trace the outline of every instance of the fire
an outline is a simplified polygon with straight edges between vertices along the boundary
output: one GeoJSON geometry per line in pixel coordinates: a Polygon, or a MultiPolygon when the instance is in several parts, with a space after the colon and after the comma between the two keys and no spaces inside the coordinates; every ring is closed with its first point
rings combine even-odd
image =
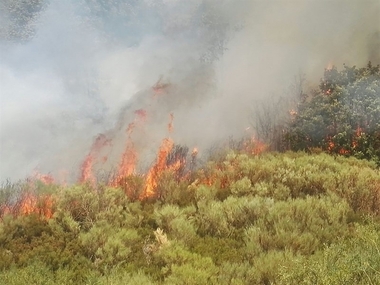
{"type": "Polygon", "coordinates": [[[144,191],[140,197],[140,199],[143,199],[153,197],[156,195],[155,191],[160,173],[167,169],[167,158],[174,145],[173,141],[171,139],[165,138],[162,142],[160,147],[159,150],[156,163],[154,165],[149,171],[146,177],[146,183],[144,191]]]}
{"type": "Polygon", "coordinates": [[[107,145],[110,144],[111,140],[106,137],[105,135],[101,134],[99,134],[97,138],[95,140],[90,150],[90,151],[84,160],[81,166],[81,171],[80,182],[82,183],[86,182],[95,183],[95,178],[93,175],[92,170],[94,162],[96,157],[99,153],[102,148],[107,145]]]}
{"type": "Polygon", "coordinates": [[[52,208],[53,204],[53,200],[51,196],[49,195],[43,196],[38,198],[34,195],[30,193],[28,193],[22,198],[21,203],[19,209],[19,214],[24,215],[28,215],[34,213],[49,219],[52,217],[53,213],[52,208]]]}
{"type": "Polygon", "coordinates": [[[123,178],[130,175],[134,174],[137,162],[138,157],[132,139],[132,134],[138,123],[145,123],[147,118],[147,112],[143,109],[139,109],[134,112],[137,116],[134,121],[128,125],[126,131],[128,135],[125,150],[122,155],[121,161],[119,164],[118,172],[116,176],[112,180],[109,185],[116,187],[121,184],[120,183],[123,178]]]}
{"type": "Polygon", "coordinates": [[[53,215],[53,207],[54,203],[53,199],[51,195],[43,195],[38,197],[30,192],[25,192],[21,198],[18,202],[12,205],[1,205],[0,210],[0,217],[7,215],[25,215],[36,214],[49,220],[53,215]]]}
{"type": "Polygon", "coordinates": [[[255,155],[258,155],[264,152],[268,149],[268,145],[258,140],[253,136],[252,137],[244,142],[244,149],[247,153],[255,155]]]}
{"type": "MultiPolygon", "coordinates": [[[[331,137],[328,137],[327,142],[327,150],[330,152],[334,152],[336,147],[335,143],[333,142],[331,137]]],[[[343,148],[340,148],[337,152],[342,155],[345,155],[350,153],[350,150],[345,149],[347,148],[341,147],[343,148]]]]}
{"type": "Polygon", "coordinates": [[[137,154],[134,148],[132,141],[128,140],[127,143],[126,148],[122,156],[121,162],[120,162],[117,176],[110,182],[110,186],[114,186],[115,187],[119,185],[121,179],[134,173],[136,164],[137,162],[137,154]]]}
{"type": "Polygon", "coordinates": [[[82,164],[81,169],[81,177],[80,182],[83,183],[87,181],[94,182],[95,179],[94,178],[92,174],[93,158],[92,154],[90,153],[89,153],[82,164]]]}
{"type": "Polygon", "coordinates": [[[34,180],[42,181],[41,182],[47,185],[50,185],[54,183],[55,182],[53,177],[49,174],[42,174],[35,170],[33,176],[34,180]]]}

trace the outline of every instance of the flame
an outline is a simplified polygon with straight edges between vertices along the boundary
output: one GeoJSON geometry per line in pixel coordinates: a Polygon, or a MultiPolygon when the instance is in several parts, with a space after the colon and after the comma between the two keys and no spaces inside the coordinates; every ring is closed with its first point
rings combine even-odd
{"type": "MultiPolygon", "coordinates": [[[[327,139],[327,150],[330,152],[334,152],[336,151],[335,149],[336,147],[334,142],[333,142],[331,137],[329,136],[327,139]]],[[[351,151],[346,149],[343,147],[338,150],[337,151],[339,154],[344,155],[351,153],[349,152],[351,151]]]]}
{"type": "Polygon", "coordinates": [[[92,172],[93,160],[94,160],[92,155],[91,152],[86,156],[86,157],[81,167],[81,175],[80,182],[83,183],[87,181],[89,181],[92,183],[96,182],[95,181],[95,177],[94,179],[92,172]]]}
{"type": "Polygon", "coordinates": [[[137,161],[137,154],[134,148],[134,146],[131,140],[128,140],[127,143],[126,148],[123,154],[122,153],[122,157],[121,161],[119,165],[118,173],[114,179],[110,182],[110,186],[118,187],[120,184],[121,179],[127,176],[131,175],[135,172],[135,168],[137,161]]]}
{"type": "Polygon", "coordinates": [[[174,145],[173,141],[169,138],[165,138],[162,142],[157,156],[157,160],[153,167],[150,169],[146,177],[146,183],[144,191],[140,196],[140,200],[156,196],[155,189],[156,189],[159,176],[163,171],[167,169],[167,167],[166,160],[168,156],[174,145]]]}
{"type": "Polygon", "coordinates": [[[107,145],[110,144],[111,140],[107,138],[104,134],[99,134],[95,140],[88,154],[85,158],[81,166],[81,171],[80,182],[82,183],[89,182],[92,184],[96,183],[95,182],[95,178],[93,175],[92,170],[94,162],[96,157],[99,153],[102,148],[107,145]]]}
{"type": "Polygon", "coordinates": [[[46,218],[46,219],[50,219],[52,217],[53,213],[53,200],[51,196],[50,195],[46,195],[39,197],[37,197],[31,193],[26,193],[21,199],[19,208],[18,213],[22,215],[29,215],[34,213],[46,218]]]}
{"type": "Polygon", "coordinates": [[[249,140],[244,143],[244,147],[246,152],[250,154],[257,155],[258,155],[264,152],[268,149],[268,145],[258,140],[253,136],[249,140]]]}
{"type": "Polygon", "coordinates": [[[118,172],[116,176],[111,181],[108,185],[115,187],[120,186],[122,179],[127,176],[134,174],[137,162],[138,156],[133,143],[132,138],[132,134],[138,123],[146,123],[147,113],[145,109],[139,109],[134,112],[137,116],[134,121],[128,125],[126,131],[128,135],[125,149],[122,155],[121,161],[119,164],[118,172]]]}
{"type": "Polygon", "coordinates": [[[362,128],[358,125],[357,130],[356,128],[355,136],[352,141],[352,146],[354,149],[358,147],[359,145],[358,141],[356,140],[364,134],[364,132],[362,128]]]}
{"type": "Polygon", "coordinates": [[[34,173],[33,178],[36,180],[40,181],[45,184],[48,185],[50,185],[54,183],[54,178],[49,174],[42,174],[40,173],[36,170],[34,170],[34,173]]]}
{"type": "Polygon", "coordinates": [[[329,137],[331,136],[327,137],[327,149],[328,151],[332,151],[334,149],[335,145],[335,143],[333,142],[331,137],[329,137]]]}

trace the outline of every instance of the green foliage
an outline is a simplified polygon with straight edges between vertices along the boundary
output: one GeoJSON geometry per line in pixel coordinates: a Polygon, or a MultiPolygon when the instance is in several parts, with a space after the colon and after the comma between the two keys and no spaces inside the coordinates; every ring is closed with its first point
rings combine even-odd
{"type": "Polygon", "coordinates": [[[299,104],[298,111],[288,129],[285,139],[292,150],[309,150],[318,147],[330,153],[341,154],[348,156],[352,155],[358,158],[372,160],[380,166],[380,67],[369,64],[364,68],[360,68],[344,66],[343,70],[339,71],[334,67],[325,71],[324,77],[321,81],[319,91],[309,96],[299,104]]]}
{"type": "Polygon", "coordinates": [[[158,185],[156,190],[159,194],[160,200],[165,203],[177,204],[181,206],[186,206],[193,202],[194,198],[194,192],[188,186],[188,182],[180,179],[174,175],[172,171],[164,171],[159,178],[158,185]]]}
{"type": "Polygon", "coordinates": [[[0,222],[0,278],[10,284],[23,284],[29,280],[34,284],[261,284],[314,284],[338,284],[341,279],[347,284],[378,284],[379,263],[380,172],[375,163],[354,158],[334,157],[324,153],[315,154],[295,153],[266,153],[254,156],[229,152],[223,159],[213,162],[191,174],[191,179],[179,180],[174,173],[165,173],[159,183],[160,194],[156,199],[140,202],[130,198],[124,189],[101,186],[77,185],[64,188],[34,184],[4,185],[2,194],[3,200],[11,206],[25,191],[54,197],[54,215],[49,219],[37,213],[28,215],[4,214],[0,222]]]}
{"type": "Polygon", "coordinates": [[[354,237],[345,241],[340,242],[324,248],[322,251],[308,259],[299,259],[293,266],[284,265],[280,273],[280,283],[291,284],[379,284],[380,280],[380,247],[379,224],[370,223],[369,225],[361,226],[357,227],[354,237]]]}
{"type": "Polygon", "coordinates": [[[164,261],[164,267],[162,268],[162,272],[165,277],[165,281],[164,284],[210,284],[214,280],[218,270],[210,257],[203,257],[200,255],[189,251],[178,243],[173,243],[159,252],[159,257],[164,261]]]}

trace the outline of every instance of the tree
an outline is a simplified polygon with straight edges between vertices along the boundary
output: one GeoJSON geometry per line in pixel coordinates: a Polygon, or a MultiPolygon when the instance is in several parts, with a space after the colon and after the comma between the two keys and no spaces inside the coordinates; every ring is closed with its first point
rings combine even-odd
{"type": "Polygon", "coordinates": [[[328,152],[348,156],[352,155],[358,158],[373,160],[380,164],[380,66],[373,66],[370,61],[367,66],[363,68],[349,67],[344,65],[344,70],[338,71],[336,67],[325,70],[324,77],[321,81],[318,90],[309,95],[299,104],[297,112],[286,133],[285,139],[291,150],[304,150],[309,151],[313,148],[320,148],[328,152]]]}

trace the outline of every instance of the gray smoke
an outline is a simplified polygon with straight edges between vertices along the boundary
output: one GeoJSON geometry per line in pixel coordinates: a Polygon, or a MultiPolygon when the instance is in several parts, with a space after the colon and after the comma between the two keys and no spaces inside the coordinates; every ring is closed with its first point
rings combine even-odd
{"type": "Polygon", "coordinates": [[[140,156],[141,164],[150,164],[163,137],[171,136],[176,143],[205,150],[219,140],[232,136],[239,137],[251,124],[252,112],[257,102],[282,95],[298,73],[305,73],[309,83],[317,83],[325,67],[332,64],[340,67],[343,63],[360,66],[370,60],[379,64],[380,2],[376,0],[338,1],[287,1],[181,0],[116,0],[112,1],[92,0],[41,0],[37,1],[5,0],[0,4],[0,131],[0,181],[9,178],[15,180],[29,175],[36,169],[43,173],[52,173],[59,179],[61,171],[66,171],[71,179],[76,179],[81,163],[98,133],[105,133],[113,142],[104,152],[109,158],[107,163],[98,167],[108,169],[117,166],[127,138],[126,127],[136,119],[135,110],[146,109],[147,121],[134,129],[133,139],[140,156]],[[167,129],[170,112],[174,115],[174,131],[170,135],[167,129]],[[153,90],[154,86],[162,87],[159,94],[153,90]],[[36,6],[24,6],[29,2],[36,6]]]}

